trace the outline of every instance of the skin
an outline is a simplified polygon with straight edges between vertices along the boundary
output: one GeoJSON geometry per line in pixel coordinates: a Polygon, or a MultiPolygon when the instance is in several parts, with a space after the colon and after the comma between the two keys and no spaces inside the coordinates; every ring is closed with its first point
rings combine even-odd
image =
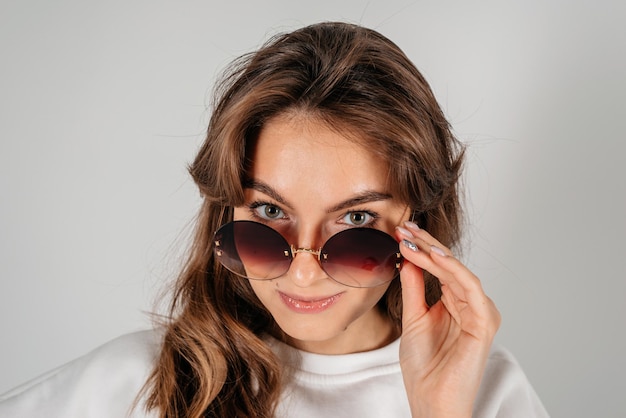
{"type": "Polygon", "coordinates": [[[408,263],[404,264],[401,274],[403,305],[403,331],[400,347],[400,359],[403,376],[413,416],[428,417],[471,417],[474,400],[478,391],[491,345],[501,321],[500,315],[493,301],[485,295],[479,279],[452,255],[450,251],[425,231],[410,223],[405,223],[404,228],[398,228],[397,237],[417,245],[417,250],[410,249],[411,245],[401,245],[401,251],[408,263]],[[442,299],[430,308],[425,302],[423,270],[427,270],[439,278],[442,284],[442,299]]]}
{"type": "MultiPolygon", "coordinates": [[[[471,417],[473,404],[484,370],[491,343],[500,323],[500,316],[494,304],[485,294],[477,277],[426,231],[407,221],[407,204],[385,194],[386,163],[375,157],[357,141],[344,136],[314,118],[299,114],[277,117],[267,122],[261,131],[252,158],[253,163],[249,172],[253,186],[245,190],[245,204],[235,209],[234,218],[266,223],[277,230],[297,247],[317,249],[333,234],[361,222],[395,236],[405,260],[400,276],[403,301],[403,322],[400,349],[400,363],[413,417],[471,417]],[[425,300],[423,273],[425,269],[442,281],[442,300],[429,308],[425,300]],[[367,197],[357,202],[353,199],[367,197]]],[[[289,344],[306,351],[324,354],[344,354],[371,350],[386,345],[397,337],[390,322],[375,306],[389,285],[372,288],[348,288],[327,277],[312,254],[298,253],[285,276],[269,281],[250,280],[253,290],[289,338],[289,344]],[[288,308],[280,293],[304,300],[313,300],[338,295],[330,307],[318,313],[300,313],[288,308]]]]}
{"type": "MultiPolygon", "coordinates": [[[[270,120],[260,132],[253,155],[253,163],[248,175],[256,186],[245,189],[245,205],[234,210],[235,220],[247,219],[265,223],[278,231],[291,243],[298,247],[317,249],[332,235],[347,228],[369,225],[393,235],[396,225],[407,218],[407,206],[386,194],[385,180],[386,166],[358,144],[338,134],[319,122],[302,116],[293,115],[270,120]],[[355,216],[364,223],[356,226],[350,216],[355,216]],[[267,210],[276,212],[275,218],[268,219],[267,210]],[[265,205],[252,208],[260,203],[265,205]],[[373,213],[379,214],[375,220],[373,213]]],[[[284,332],[290,337],[290,344],[305,351],[328,354],[343,354],[371,350],[386,345],[395,338],[391,322],[375,306],[387,289],[388,284],[372,288],[349,288],[329,279],[323,271],[314,255],[299,252],[295,257],[288,272],[280,278],[269,281],[250,280],[253,290],[284,332]],[[289,309],[281,298],[281,293],[297,299],[316,300],[338,295],[332,306],[319,314],[296,313],[289,309]]]]}

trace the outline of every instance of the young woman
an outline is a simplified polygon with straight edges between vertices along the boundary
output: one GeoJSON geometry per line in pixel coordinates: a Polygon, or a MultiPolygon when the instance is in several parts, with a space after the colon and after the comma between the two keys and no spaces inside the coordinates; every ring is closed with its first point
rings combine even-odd
{"type": "Polygon", "coordinates": [[[238,60],[217,90],[217,99],[205,142],[189,170],[204,197],[190,258],[176,285],[170,319],[157,330],[123,337],[11,394],[0,407],[1,416],[82,416],[228,417],[404,417],[539,417],[548,416],[513,357],[491,343],[501,320],[494,303],[484,294],[479,280],[451,252],[459,240],[461,218],[458,185],[463,152],[424,78],[396,45],[375,31],[344,23],[320,23],[274,38],[259,50],[238,60]]]}

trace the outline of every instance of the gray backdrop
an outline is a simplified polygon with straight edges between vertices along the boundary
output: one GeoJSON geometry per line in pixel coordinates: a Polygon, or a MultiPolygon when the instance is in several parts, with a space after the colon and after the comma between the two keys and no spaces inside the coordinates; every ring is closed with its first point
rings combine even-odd
{"type": "Polygon", "coordinates": [[[153,310],[155,298],[176,273],[199,199],[184,169],[200,143],[208,115],[209,93],[217,74],[231,59],[254,48],[272,34],[322,20],[346,20],[375,28],[398,43],[426,75],[461,139],[469,145],[467,178],[468,218],[466,260],[500,307],[504,321],[497,340],[515,353],[551,414],[556,417],[622,417],[626,415],[624,303],[626,292],[625,256],[624,137],[626,73],[625,3],[620,1],[370,1],[262,2],[154,1],[5,0],[0,5],[0,314],[0,392],[78,356],[120,334],[151,326],[146,312],[153,310]]]}

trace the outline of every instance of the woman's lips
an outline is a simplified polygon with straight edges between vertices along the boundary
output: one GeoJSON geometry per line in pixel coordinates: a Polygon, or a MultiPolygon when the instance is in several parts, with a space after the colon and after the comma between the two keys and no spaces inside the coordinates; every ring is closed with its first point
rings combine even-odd
{"type": "Polygon", "coordinates": [[[315,298],[314,299],[288,295],[281,292],[278,292],[282,300],[288,308],[297,313],[319,313],[329,308],[340,298],[343,293],[336,294],[329,297],[315,298]]]}

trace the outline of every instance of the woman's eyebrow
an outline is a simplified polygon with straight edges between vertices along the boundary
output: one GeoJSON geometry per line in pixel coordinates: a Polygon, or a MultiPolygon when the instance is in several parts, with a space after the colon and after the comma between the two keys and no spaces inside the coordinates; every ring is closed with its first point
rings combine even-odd
{"type": "Polygon", "coordinates": [[[248,179],[243,182],[243,188],[253,189],[267,195],[281,204],[289,208],[293,207],[284,197],[269,185],[261,181],[252,179],[248,179]]]}
{"type": "Polygon", "coordinates": [[[347,209],[355,206],[367,203],[391,199],[393,197],[388,194],[375,191],[365,191],[343,201],[327,210],[328,213],[332,213],[347,209]]]}

